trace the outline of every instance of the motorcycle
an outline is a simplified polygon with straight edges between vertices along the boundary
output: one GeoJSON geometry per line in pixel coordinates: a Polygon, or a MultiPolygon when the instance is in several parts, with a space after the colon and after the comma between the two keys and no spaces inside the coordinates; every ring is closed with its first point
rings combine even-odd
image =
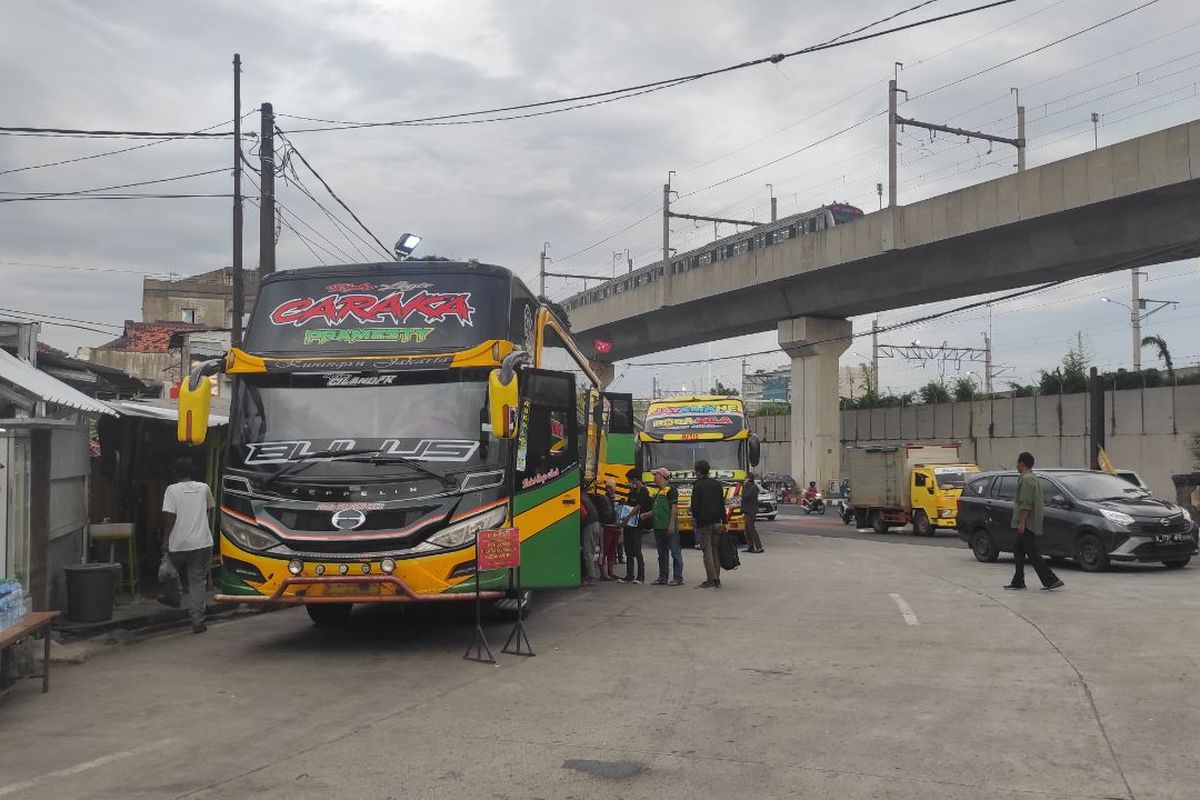
{"type": "Polygon", "coordinates": [[[819,491],[811,500],[807,495],[801,495],[800,507],[809,515],[816,513],[823,515],[826,513],[826,505],[822,495],[819,491]]]}
{"type": "Polygon", "coordinates": [[[849,525],[854,518],[855,515],[852,506],[848,503],[843,503],[841,510],[841,518],[844,524],[849,525]]]}

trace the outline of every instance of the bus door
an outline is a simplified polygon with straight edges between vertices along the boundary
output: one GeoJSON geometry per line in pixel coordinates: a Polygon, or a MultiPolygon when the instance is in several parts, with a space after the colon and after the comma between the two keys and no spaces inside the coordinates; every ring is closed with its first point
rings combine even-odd
{"type": "Polygon", "coordinates": [[[522,580],[525,587],[538,588],[577,586],[580,581],[580,437],[586,434],[580,431],[574,375],[568,373],[535,369],[523,369],[520,378],[521,395],[515,464],[514,522],[522,538],[522,580]]]}
{"type": "Polygon", "coordinates": [[[628,482],[627,473],[634,467],[636,448],[632,394],[604,392],[602,396],[603,400],[603,433],[599,455],[600,465],[597,475],[600,483],[610,478],[616,480],[618,486],[626,486],[628,482]]]}

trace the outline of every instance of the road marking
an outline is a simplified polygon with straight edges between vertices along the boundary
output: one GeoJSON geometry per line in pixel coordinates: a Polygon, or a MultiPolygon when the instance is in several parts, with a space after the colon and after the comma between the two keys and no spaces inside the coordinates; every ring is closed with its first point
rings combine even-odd
{"type": "Polygon", "coordinates": [[[17,783],[0,786],[0,796],[4,796],[30,789],[45,780],[73,775],[119,760],[157,750],[171,743],[170,739],[157,741],[131,750],[117,752],[55,771],[17,783]]]}
{"type": "Polygon", "coordinates": [[[919,625],[920,623],[916,615],[901,595],[891,592],[890,596],[897,606],[902,614],[906,623],[911,626],[919,625]]]}

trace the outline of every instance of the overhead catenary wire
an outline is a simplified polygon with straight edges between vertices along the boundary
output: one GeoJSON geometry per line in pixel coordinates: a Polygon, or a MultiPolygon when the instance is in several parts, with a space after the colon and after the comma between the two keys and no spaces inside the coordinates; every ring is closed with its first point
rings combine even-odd
{"type": "Polygon", "coordinates": [[[401,120],[374,122],[332,119],[280,113],[278,116],[324,124],[330,127],[294,129],[292,133],[306,133],[323,131],[386,127],[400,127],[508,113],[556,105],[572,104],[617,95],[623,95],[667,85],[676,85],[769,63],[778,64],[789,58],[853,44],[1010,4],[1016,0],[995,0],[985,4],[870,33],[833,40],[714,69],[608,90],[561,98],[486,109],[401,120]]]}
{"type": "Polygon", "coordinates": [[[295,155],[322,185],[330,195],[375,242],[387,258],[394,259],[394,254],[369,228],[341,198],[298,149],[283,130],[276,126],[275,131],[295,155]]]}
{"type": "MultiPolygon", "coordinates": [[[[0,195],[21,195],[27,198],[49,198],[112,192],[120,189],[131,188],[177,181],[232,171],[227,167],[210,170],[149,180],[133,182],[109,186],[58,192],[1,191],[0,195]]],[[[5,197],[0,197],[0,202],[10,202],[11,200],[5,197]]]]}

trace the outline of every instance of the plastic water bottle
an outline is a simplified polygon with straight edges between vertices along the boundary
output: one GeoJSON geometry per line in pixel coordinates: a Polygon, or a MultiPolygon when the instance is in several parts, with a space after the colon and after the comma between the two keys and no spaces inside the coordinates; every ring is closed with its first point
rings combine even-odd
{"type": "Polygon", "coordinates": [[[14,623],[12,612],[15,599],[12,582],[5,581],[0,584],[0,631],[9,627],[14,623]]]}

